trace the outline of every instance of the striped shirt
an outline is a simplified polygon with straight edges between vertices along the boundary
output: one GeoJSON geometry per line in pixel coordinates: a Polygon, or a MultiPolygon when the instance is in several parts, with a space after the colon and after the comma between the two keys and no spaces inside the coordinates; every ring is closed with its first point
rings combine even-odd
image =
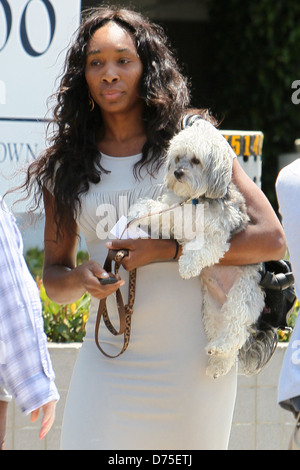
{"type": "Polygon", "coordinates": [[[44,405],[50,401],[59,399],[59,395],[54,382],[54,374],[47,346],[47,340],[44,332],[41,303],[38,288],[27,267],[23,254],[23,241],[15,220],[0,197],[0,388],[2,399],[5,399],[5,388],[12,394],[17,404],[24,413],[28,414],[44,405]]]}

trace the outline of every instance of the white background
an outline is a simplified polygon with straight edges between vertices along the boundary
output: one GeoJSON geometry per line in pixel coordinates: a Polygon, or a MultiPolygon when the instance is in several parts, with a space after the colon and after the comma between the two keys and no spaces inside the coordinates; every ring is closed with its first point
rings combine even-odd
{"type": "MultiPolygon", "coordinates": [[[[57,79],[62,71],[66,51],[74,34],[80,23],[81,0],[0,0],[0,194],[4,194],[6,190],[23,181],[21,176],[11,179],[11,175],[19,168],[24,167],[45,148],[45,126],[42,122],[33,122],[50,117],[47,103],[48,99],[57,88],[57,79]],[[38,53],[47,52],[34,58],[27,53],[23,46],[20,32],[21,20],[26,8],[26,29],[29,41],[33,49],[38,53]],[[53,39],[49,49],[50,35],[50,23],[49,16],[46,6],[47,2],[54,8],[56,22],[53,39]],[[9,38],[3,49],[7,34],[7,23],[5,13],[4,4],[8,4],[12,14],[12,26],[9,38]]],[[[23,206],[18,208],[18,213],[26,210],[23,206]]]]}
{"type": "MultiPolygon", "coordinates": [[[[5,47],[0,53],[0,81],[5,84],[6,92],[5,104],[0,104],[0,117],[25,118],[44,118],[47,112],[47,99],[55,90],[55,81],[61,71],[66,49],[73,35],[79,24],[81,0],[49,0],[55,11],[56,25],[52,43],[46,53],[38,57],[32,57],[23,49],[20,33],[21,18],[27,5],[26,22],[26,28],[30,42],[36,51],[42,52],[48,47],[50,36],[50,25],[49,16],[42,0],[6,0],[12,12],[12,27],[9,39],[5,47]]],[[[7,30],[3,6],[0,0],[0,50],[4,42],[7,30]]]]}

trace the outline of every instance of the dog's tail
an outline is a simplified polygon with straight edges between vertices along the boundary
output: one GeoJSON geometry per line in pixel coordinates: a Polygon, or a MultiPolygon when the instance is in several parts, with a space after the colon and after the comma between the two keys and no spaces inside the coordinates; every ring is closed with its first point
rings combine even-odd
{"type": "Polygon", "coordinates": [[[263,369],[275,352],[278,342],[278,338],[277,329],[262,321],[260,321],[252,327],[249,337],[239,352],[238,357],[238,372],[240,375],[251,376],[258,374],[263,369]]]}

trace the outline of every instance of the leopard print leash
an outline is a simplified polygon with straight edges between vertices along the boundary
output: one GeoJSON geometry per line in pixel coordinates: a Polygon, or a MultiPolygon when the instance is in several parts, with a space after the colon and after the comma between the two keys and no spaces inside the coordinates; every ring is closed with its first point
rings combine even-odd
{"type": "MultiPolygon", "coordinates": [[[[129,344],[131,332],[131,323],[135,298],[136,276],[136,269],[129,272],[129,283],[128,302],[125,306],[120,289],[116,290],[116,298],[119,316],[120,325],[118,331],[113,325],[109,317],[105,298],[100,301],[97,316],[95,328],[95,342],[100,351],[108,358],[116,358],[125,352],[129,344]],[[104,351],[100,344],[99,337],[100,324],[102,317],[107,328],[114,336],[124,335],[123,347],[119,353],[115,355],[111,355],[104,351]]],[[[115,262],[114,271],[114,276],[118,273],[121,261],[126,256],[128,256],[128,250],[109,250],[106,260],[104,264],[104,268],[107,273],[112,273],[112,263],[115,262]]]]}

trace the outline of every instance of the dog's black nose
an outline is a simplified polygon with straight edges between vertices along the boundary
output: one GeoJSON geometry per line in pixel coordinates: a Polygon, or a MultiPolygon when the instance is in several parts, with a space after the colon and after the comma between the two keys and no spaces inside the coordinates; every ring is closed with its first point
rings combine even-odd
{"type": "Polygon", "coordinates": [[[180,180],[184,174],[184,171],[181,167],[180,169],[176,169],[174,172],[174,175],[177,180],[180,180]]]}

